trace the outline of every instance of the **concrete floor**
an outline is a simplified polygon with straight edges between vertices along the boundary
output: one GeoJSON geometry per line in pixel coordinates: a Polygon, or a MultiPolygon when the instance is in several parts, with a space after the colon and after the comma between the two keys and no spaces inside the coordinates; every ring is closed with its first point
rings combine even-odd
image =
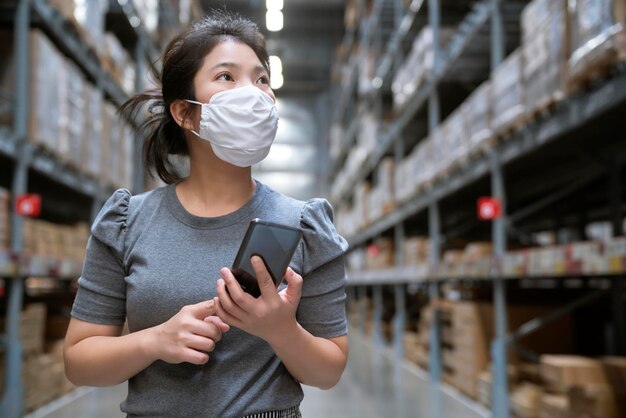
{"type": "MultiPolygon", "coordinates": [[[[370,342],[357,332],[352,332],[350,336],[350,356],[347,368],[339,384],[331,390],[325,391],[305,386],[305,398],[301,407],[304,418],[333,417],[376,418],[380,417],[455,418],[486,418],[492,416],[486,409],[459,396],[455,390],[446,386],[430,394],[426,374],[418,368],[406,362],[396,362],[389,349],[375,350],[370,342]]],[[[82,388],[27,416],[27,418],[81,418],[87,416],[91,418],[106,418],[123,417],[118,407],[126,394],[126,384],[104,389],[82,388]]]]}

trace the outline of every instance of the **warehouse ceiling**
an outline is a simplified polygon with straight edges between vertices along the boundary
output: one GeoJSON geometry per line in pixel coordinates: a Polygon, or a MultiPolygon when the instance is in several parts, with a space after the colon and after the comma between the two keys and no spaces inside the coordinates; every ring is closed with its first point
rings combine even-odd
{"type": "Polygon", "coordinates": [[[284,0],[283,14],[284,18],[284,28],[277,32],[269,32],[266,28],[265,20],[266,6],[265,0],[201,0],[202,8],[207,11],[217,8],[240,13],[256,22],[265,35],[270,55],[278,55],[281,59],[283,68],[284,84],[280,91],[281,95],[288,93],[303,94],[322,92],[329,87],[331,67],[335,49],[343,34],[343,18],[345,7],[345,0],[284,0]]]}

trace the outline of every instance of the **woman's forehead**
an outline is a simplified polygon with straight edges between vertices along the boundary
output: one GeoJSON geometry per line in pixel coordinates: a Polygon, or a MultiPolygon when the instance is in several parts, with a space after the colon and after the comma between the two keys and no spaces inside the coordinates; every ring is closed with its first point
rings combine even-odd
{"type": "Polygon", "coordinates": [[[215,46],[211,52],[206,57],[204,63],[204,67],[212,68],[223,64],[234,69],[248,70],[259,66],[264,69],[263,65],[255,53],[253,49],[244,43],[239,42],[232,40],[224,40],[215,46]]]}

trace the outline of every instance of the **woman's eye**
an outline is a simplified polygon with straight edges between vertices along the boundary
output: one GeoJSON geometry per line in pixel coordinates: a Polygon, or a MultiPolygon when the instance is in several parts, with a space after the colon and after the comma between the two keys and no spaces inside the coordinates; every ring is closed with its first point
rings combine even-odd
{"type": "Polygon", "coordinates": [[[217,80],[229,81],[233,81],[233,79],[229,74],[225,73],[218,75],[217,80]]]}
{"type": "Polygon", "coordinates": [[[267,76],[262,76],[257,80],[262,84],[269,84],[269,77],[267,76]]]}

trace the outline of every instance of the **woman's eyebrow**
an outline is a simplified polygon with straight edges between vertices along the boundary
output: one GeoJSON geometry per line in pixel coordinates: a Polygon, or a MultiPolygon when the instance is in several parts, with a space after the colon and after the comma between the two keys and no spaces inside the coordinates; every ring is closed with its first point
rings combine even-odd
{"type": "MultiPolygon", "coordinates": [[[[231,69],[237,70],[237,71],[241,70],[241,66],[238,64],[230,62],[224,62],[216,65],[212,67],[209,71],[213,71],[219,68],[225,67],[231,69]]],[[[268,72],[266,68],[262,65],[261,66],[260,64],[255,66],[253,70],[255,74],[257,74],[263,72],[268,72]]]]}
{"type": "Polygon", "coordinates": [[[212,71],[222,67],[230,68],[233,69],[238,70],[241,68],[238,64],[229,62],[223,62],[211,67],[210,71],[212,71]]]}

